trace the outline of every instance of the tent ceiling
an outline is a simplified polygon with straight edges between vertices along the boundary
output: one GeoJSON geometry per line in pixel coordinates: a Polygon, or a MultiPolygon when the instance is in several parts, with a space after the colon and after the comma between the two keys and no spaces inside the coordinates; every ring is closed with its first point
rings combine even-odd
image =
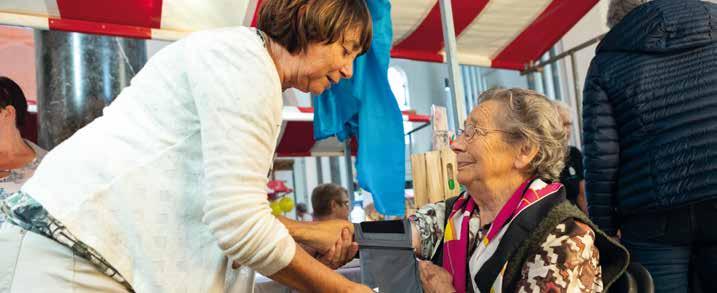
{"type": "MultiPolygon", "coordinates": [[[[0,5],[0,24],[18,25],[44,29],[71,31],[152,39],[175,40],[193,31],[225,26],[251,25],[255,22],[257,4],[262,0],[93,0],[1,0],[0,5]]],[[[527,63],[538,58],[558,40],[596,4],[597,0],[452,0],[459,59],[460,63],[498,68],[523,69],[527,63]]],[[[392,0],[392,16],[394,32],[393,57],[436,62],[443,62],[443,38],[438,0],[392,0]]]]}

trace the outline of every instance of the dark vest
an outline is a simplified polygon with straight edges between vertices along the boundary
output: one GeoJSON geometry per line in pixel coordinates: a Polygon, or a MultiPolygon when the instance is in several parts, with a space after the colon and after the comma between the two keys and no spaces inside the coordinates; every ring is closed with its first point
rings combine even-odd
{"type": "MultiPolygon", "coordinates": [[[[514,292],[516,283],[521,277],[521,269],[527,261],[529,256],[536,254],[541,250],[540,246],[557,225],[569,219],[573,219],[584,223],[594,230],[596,237],[595,244],[599,251],[603,285],[606,290],[618,279],[626,269],[629,263],[629,255],[627,249],[606,234],[590,221],[585,214],[565,199],[564,187],[557,194],[549,196],[532,205],[515,218],[501,240],[496,252],[479,271],[477,275],[467,277],[467,289],[469,293],[473,291],[471,280],[475,280],[482,292],[489,292],[490,287],[498,276],[503,265],[508,261],[507,267],[503,277],[503,292],[514,292]]],[[[432,259],[433,264],[442,265],[443,244],[442,239],[437,252],[432,259]]],[[[456,198],[446,199],[446,219],[448,216],[456,198]]],[[[469,273],[468,267],[465,271],[469,273]]]]}

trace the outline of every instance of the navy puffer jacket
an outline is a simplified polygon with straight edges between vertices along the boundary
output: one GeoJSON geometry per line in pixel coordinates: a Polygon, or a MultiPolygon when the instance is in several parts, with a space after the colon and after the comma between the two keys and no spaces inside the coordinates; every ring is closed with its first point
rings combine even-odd
{"type": "Polygon", "coordinates": [[[662,211],[717,198],[717,4],[690,0],[658,0],[642,5],[635,9],[610,31],[598,46],[596,56],[591,63],[584,90],[583,114],[584,124],[584,159],[586,191],[591,219],[607,232],[614,233],[619,227],[619,217],[654,211],[662,211]]]}

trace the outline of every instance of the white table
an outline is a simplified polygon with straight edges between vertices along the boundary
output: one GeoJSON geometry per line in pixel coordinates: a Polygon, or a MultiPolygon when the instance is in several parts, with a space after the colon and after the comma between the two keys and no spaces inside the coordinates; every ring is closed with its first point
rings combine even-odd
{"type": "MultiPolygon", "coordinates": [[[[296,292],[285,286],[277,282],[259,274],[256,274],[255,280],[254,293],[291,293],[296,292]]],[[[335,271],[339,273],[350,280],[354,282],[360,282],[361,275],[360,272],[360,266],[357,258],[352,261],[348,263],[344,266],[335,271]]]]}

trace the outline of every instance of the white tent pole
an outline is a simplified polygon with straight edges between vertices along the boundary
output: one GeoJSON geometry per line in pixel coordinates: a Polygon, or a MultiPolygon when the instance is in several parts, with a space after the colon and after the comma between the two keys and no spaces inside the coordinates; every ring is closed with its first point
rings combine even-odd
{"type": "Polygon", "coordinates": [[[347,189],[350,202],[351,206],[354,206],[355,196],[353,173],[352,151],[350,141],[351,143],[351,138],[347,138],[344,142],[344,159],[346,162],[346,169],[348,180],[347,185],[347,189]]]}
{"type": "Polygon", "coordinates": [[[48,17],[43,17],[27,15],[11,13],[0,12],[0,24],[2,25],[17,26],[26,27],[44,30],[49,30],[48,17]]]}
{"type": "Polygon", "coordinates": [[[578,145],[582,145],[582,131],[583,127],[582,112],[582,99],[579,81],[576,56],[574,51],[570,53],[571,71],[573,80],[574,92],[574,103],[577,114],[576,120],[578,127],[578,131],[573,133],[577,134],[578,145]]]}
{"type": "Polygon", "coordinates": [[[449,84],[451,89],[451,93],[453,101],[453,108],[452,110],[456,119],[454,120],[456,129],[461,128],[466,118],[465,102],[465,98],[462,78],[457,58],[456,37],[454,27],[452,8],[450,0],[439,0],[445,47],[446,60],[449,67],[449,84]]]}

